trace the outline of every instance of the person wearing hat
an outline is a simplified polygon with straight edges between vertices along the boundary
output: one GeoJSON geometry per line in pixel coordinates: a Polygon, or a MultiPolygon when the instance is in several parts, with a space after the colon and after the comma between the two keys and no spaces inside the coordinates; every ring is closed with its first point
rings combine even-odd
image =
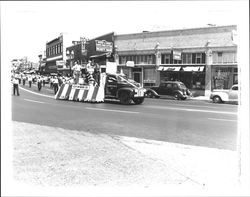
{"type": "Polygon", "coordinates": [[[37,80],[38,90],[39,92],[41,90],[42,86],[42,80],[40,76],[39,76],[37,80]]]}
{"type": "Polygon", "coordinates": [[[30,74],[28,77],[29,86],[31,89],[32,80],[32,76],[30,74]]]}
{"type": "Polygon", "coordinates": [[[13,85],[13,94],[14,96],[17,91],[17,96],[21,95],[19,93],[19,81],[17,77],[14,77],[12,81],[13,85]]]}

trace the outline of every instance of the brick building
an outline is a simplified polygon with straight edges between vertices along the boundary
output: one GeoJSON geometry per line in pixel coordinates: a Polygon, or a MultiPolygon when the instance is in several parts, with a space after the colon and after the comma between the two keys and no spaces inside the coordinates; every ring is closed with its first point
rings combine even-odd
{"type": "Polygon", "coordinates": [[[81,37],[80,41],[72,41],[73,45],[69,46],[66,48],[67,56],[67,65],[70,69],[73,65],[73,62],[77,61],[82,65],[86,65],[88,62],[88,60],[93,60],[101,66],[101,68],[105,70],[107,60],[108,61],[114,61],[114,32],[109,33],[89,40],[81,37]]]}
{"type": "Polygon", "coordinates": [[[60,35],[60,36],[46,43],[46,52],[45,50],[46,56],[46,64],[42,71],[44,72],[42,73],[56,73],[61,70],[63,69],[67,69],[66,66],[66,46],[68,46],[70,41],[69,36],[68,36],[61,34],[60,35]]]}
{"type": "Polygon", "coordinates": [[[212,89],[219,88],[229,89],[234,84],[238,82],[237,50],[237,46],[234,41],[237,28],[235,25],[229,26],[208,27],[188,29],[153,32],[145,32],[132,34],[120,35],[115,35],[116,57],[116,61],[120,70],[122,69],[124,73],[145,86],[151,86],[158,85],[163,80],[179,80],[185,83],[187,87],[195,91],[200,95],[209,94],[212,89]]]}

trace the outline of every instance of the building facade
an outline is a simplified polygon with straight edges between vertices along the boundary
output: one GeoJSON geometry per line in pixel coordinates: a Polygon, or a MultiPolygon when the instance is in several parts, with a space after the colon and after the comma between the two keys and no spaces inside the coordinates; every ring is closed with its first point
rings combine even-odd
{"type": "Polygon", "coordinates": [[[116,57],[116,61],[120,70],[136,81],[147,87],[159,85],[160,81],[173,80],[179,80],[185,83],[186,86],[201,95],[208,95],[212,89],[222,88],[223,89],[228,89],[234,84],[238,82],[237,47],[235,43],[235,35],[237,28],[234,24],[231,26],[224,26],[200,28],[154,32],[145,32],[133,34],[119,35],[115,35],[116,57]]]}
{"type": "Polygon", "coordinates": [[[70,41],[69,36],[62,34],[60,34],[60,36],[46,43],[46,52],[45,50],[46,56],[46,64],[43,69],[42,71],[45,73],[56,73],[61,70],[63,69],[67,69],[66,66],[66,58],[67,60],[66,51],[66,46],[69,46],[70,41]]]}
{"type": "Polygon", "coordinates": [[[82,65],[86,65],[88,62],[88,60],[93,60],[101,66],[101,68],[105,68],[107,60],[108,61],[114,61],[114,46],[113,48],[114,42],[114,32],[112,32],[107,34],[88,40],[90,39],[81,38],[80,41],[73,41],[73,45],[69,46],[66,48],[67,58],[67,64],[70,68],[73,66],[73,62],[77,61],[82,65]]]}

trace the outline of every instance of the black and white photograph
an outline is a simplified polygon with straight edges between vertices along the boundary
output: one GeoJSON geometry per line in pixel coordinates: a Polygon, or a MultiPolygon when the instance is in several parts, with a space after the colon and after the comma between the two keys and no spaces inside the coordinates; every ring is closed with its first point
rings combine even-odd
{"type": "Polygon", "coordinates": [[[249,4],[248,0],[214,1],[177,1],[4,1],[0,2],[1,12],[1,184],[2,196],[205,196],[242,196],[250,195],[249,98],[249,4]]]}

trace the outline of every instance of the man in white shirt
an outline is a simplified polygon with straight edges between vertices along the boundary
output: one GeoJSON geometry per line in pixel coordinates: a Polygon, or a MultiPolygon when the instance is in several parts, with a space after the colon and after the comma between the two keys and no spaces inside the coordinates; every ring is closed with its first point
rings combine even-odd
{"type": "Polygon", "coordinates": [[[72,68],[75,81],[76,84],[79,83],[79,79],[82,67],[83,66],[79,65],[76,61],[75,64],[72,68]]]}
{"type": "Polygon", "coordinates": [[[29,86],[31,89],[32,80],[32,76],[30,74],[28,77],[29,86]]]}
{"type": "Polygon", "coordinates": [[[14,96],[17,91],[17,96],[21,95],[19,93],[19,81],[17,77],[14,77],[12,82],[13,84],[13,94],[14,96]]]}

